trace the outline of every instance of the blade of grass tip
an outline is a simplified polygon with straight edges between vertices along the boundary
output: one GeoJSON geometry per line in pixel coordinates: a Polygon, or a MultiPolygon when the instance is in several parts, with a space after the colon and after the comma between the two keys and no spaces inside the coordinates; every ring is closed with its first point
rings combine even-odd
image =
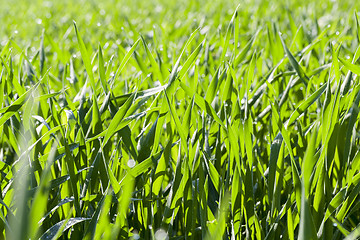
{"type": "Polygon", "coordinates": [[[357,75],[360,76],[360,67],[354,64],[353,64],[346,60],[340,57],[338,57],[338,58],[343,65],[352,72],[357,75]]]}
{"type": "Polygon", "coordinates": [[[74,67],[73,61],[71,57],[70,59],[70,67],[69,65],[70,71],[70,80],[69,78],[70,83],[74,84],[78,82],[78,79],[75,72],[74,67]]]}
{"type": "Polygon", "coordinates": [[[25,62],[24,60],[25,66],[25,70],[27,77],[27,79],[31,82],[29,83],[34,83],[36,78],[37,80],[38,78],[33,66],[32,65],[31,60],[30,62],[25,54],[24,53],[25,62]]]}
{"type": "Polygon", "coordinates": [[[130,49],[126,54],[122,60],[115,74],[114,78],[116,81],[120,75],[126,64],[127,63],[134,52],[139,43],[141,39],[140,37],[133,45],[130,49]]]}
{"type": "Polygon", "coordinates": [[[210,103],[212,103],[213,99],[214,99],[219,87],[219,85],[221,85],[222,80],[224,77],[225,70],[223,71],[221,75],[222,77],[219,76],[220,72],[220,70],[221,66],[219,66],[214,74],[209,86],[205,94],[205,100],[210,103]]]}
{"type": "MultiPolygon", "coordinates": [[[[239,35],[240,25],[241,25],[240,22],[240,17],[238,17],[235,19],[234,28],[234,33],[233,31],[234,37],[234,57],[237,56],[238,49],[239,43],[239,37],[240,33],[239,35]]],[[[239,4],[237,8],[241,5],[239,4]]]]}
{"type": "Polygon", "coordinates": [[[240,62],[244,60],[247,54],[250,50],[254,43],[261,29],[259,29],[252,37],[241,51],[235,58],[233,62],[233,67],[236,68],[240,62]]]}
{"type": "Polygon", "coordinates": [[[285,124],[285,128],[288,128],[291,124],[295,122],[295,120],[311,106],[314,102],[320,98],[320,97],[325,91],[328,85],[328,83],[327,83],[325,84],[324,84],[316,91],[298,106],[295,110],[290,116],[290,117],[286,123],[285,124]]]}
{"type": "Polygon", "coordinates": [[[296,35],[298,29],[297,28],[291,12],[290,9],[287,8],[286,10],[287,18],[288,18],[291,32],[295,39],[296,35]]]}
{"type": "Polygon", "coordinates": [[[302,165],[303,184],[306,198],[308,198],[310,191],[311,181],[310,183],[312,173],[313,173],[314,168],[313,168],[316,162],[315,155],[316,142],[317,134],[317,130],[315,127],[315,131],[312,134],[309,144],[308,144],[304,159],[302,165]]]}
{"type": "Polygon", "coordinates": [[[92,70],[92,66],[90,60],[86,47],[78,31],[75,20],[74,22],[73,20],[74,27],[76,34],[77,39],[80,50],[81,55],[84,63],[87,74],[90,80],[90,83],[94,94],[96,95],[96,87],[94,77],[92,70]]]}
{"type": "Polygon", "coordinates": [[[285,43],[281,36],[280,32],[279,35],[279,36],[284,49],[290,62],[290,63],[297,73],[298,75],[305,85],[306,88],[309,80],[309,79],[300,65],[288,48],[285,43]]]}
{"type": "Polygon", "coordinates": [[[120,192],[121,188],[121,187],[116,178],[112,170],[110,165],[107,166],[108,170],[109,178],[110,182],[115,194],[117,195],[120,192]]]}
{"type": "Polygon", "coordinates": [[[105,93],[106,95],[108,92],[106,80],[105,73],[105,64],[104,62],[102,49],[100,44],[99,43],[98,50],[98,55],[99,73],[99,78],[100,80],[105,93]]]}
{"type": "Polygon", "coordinates": [[[217,192],[220,192],[220,180],[221,182],[220,176],[216,169],[209,159],[208,158],[204,152],[203,153],[203,154],[205,165],[207,169],[208,173],[210,176],[211,181],[212,181],[215,188],[217,192]]]}
{"type": "Polygon", "coordinates": [[[275,189],[275,179],[277,163],[279,156],[280,149],[283,141],[283,138],[281,134],[278,134],[271,145],[270,150],[269,170],[268,179],[268,195],[269,199],[272,199],[273,197],[273,193],[275,189]]]}
{"type": "Polygon", "coordinates": [[[241,4],[239,4],[236,9],[231,19],[227,28],[226,34],[222,49],[222,53],[219,62],[222,63],[224,61],[227,51],[230,39],[231,33],[234,27],[234,22],[236,19],[238,15],[238,9],[240,5],[241,4]]]}
{"type": "MultiPolygon", "coordinates": [[[[3,70],[6,69],[6,71],[9,75],[13,74],[14,68],[13,70],[12,63],[12,59],[10,58],[9,64],[6,63],[6,59],[5,59],[1,56],[0,55],[0,60],[2,64],[3,68],[4,66],[3,70]]],[[[13,52],[11,51],[8,53],[10,54],[13,52]]],[[[10,76],[10,79],[12,80],[11,78],[14,76],[10,76]]],[[[19,82],[18,84],[20,85],[19,82]]]]}
{"type": "MultiPolygon", "coordinates": [[[[184,45],[183,49],[174,66],[170,74],[168,83],[166,89],[167,93],[170,95],[172,95],[173,88],[173,84],[178,76],[178,67],[179,69],[181,59],[183,55],[188,44],[190,44],[196,35],[199,31],[199,28],[192,33],[187,41],[184,45]]],[[[184,74],[185,74],[185,70],[181,73],[184,74]]],[[[190,68],[190,64],[191,64],[190,62],[189,66],[190,68]]],[[[196,57],[195,55],[194,59],[196,57]]]]}
{"type": "Polygon", "coordinates": [[[179,79],[181,80],[192,64],[193,63],[195,62],[196,58],[203,47],[205,43],[205,38],[196,48],[187,59],[186,61],[180,70],[178,74],[179,79]]]}
{"type": "Polygon", "coordinates": [[[162,85],[164,84],[163,76],[162,75],[161,70],[158,64],[154,58],[150,50],[149,49],[147,44],[145,40],[141,34],[140,36],[145,49],[147,55],[150,61],[152,67],[155,74],[155,75],[162,85]]]}
{"type": "Polygon", "coordinates": [[[360,46],[358,46],[353,57],[352,62],[353,63],[357,62],[359,60],[360,56],[360,46]]]}

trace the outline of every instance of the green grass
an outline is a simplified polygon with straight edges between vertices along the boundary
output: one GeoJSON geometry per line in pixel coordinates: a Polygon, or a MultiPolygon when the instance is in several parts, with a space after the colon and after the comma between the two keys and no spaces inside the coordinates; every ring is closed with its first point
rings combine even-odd
{"type": "Polygon", "coordinates": [[[244,1],[239,6],[231,1],[101,1],[37,1],[15,0],[5,2],[0,9],[0,151],[0,239],[306,239],[357,239],[360,235],[360,129],[359,122],[360,84],[360,31],[359,4],[354,1],[307,1],[300,3],[291,0],[281,3],[270,1],[244,1]]]}

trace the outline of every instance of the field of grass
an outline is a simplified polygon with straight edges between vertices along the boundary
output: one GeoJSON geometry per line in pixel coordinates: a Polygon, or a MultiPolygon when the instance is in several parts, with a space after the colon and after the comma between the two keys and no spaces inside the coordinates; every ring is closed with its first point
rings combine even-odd
{"type": "Polygon", "coordinates": [[[360,4],[355,1],[269,1],[265,0],[245,1],[166,0],[148,1],[84,1],[0,0],[0,239],[215,239],[358,239],[360,235],[360,128],[359,120],[360,86],[360,4]]]}

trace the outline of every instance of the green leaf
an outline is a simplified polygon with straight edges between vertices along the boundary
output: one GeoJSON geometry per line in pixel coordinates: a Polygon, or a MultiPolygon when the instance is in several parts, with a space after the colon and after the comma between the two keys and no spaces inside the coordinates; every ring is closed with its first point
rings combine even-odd
{"type": "Polygon", "coordinates": [[[107,87],[107,84],[105,74],[105,64],[104,62],[102,49],[99,43],[98,50],[98,55],[99,73],[99,78],[103,88],[105,92],[106,95],[108,91],[107,87]]]}
{"type": "Polygon", "coordinates": [[[357,75],[360,75],[360,67],[340,57],[338,58],[343,65],[352,72],[357,75]]]}
{"type": "Polygon", "coordinates": [[[310,107],[316,100],[320,98],[320,97],[324,92],[328,85],[326,84],[324,84],[316,91],[298,106],[295,110],[291,115],[287,122],[285,124],[286,129],[289,126],[293,123],[294,123],[296,119],[310,107]]]}
{"type": "Polygon", "coordinates": [[[152,66],[153,72],[155,73],[155,77],[159,80],[161,84],[164,84],[163,76],[162,75],[161,70],[158,64],[155,60],[152,54],[149,49],[147,44],[143,37],[141,35],[141,39],[142,41],[148,57],[152,66]]]}
{"type": "Polygon", "coordinates": [[[92,71],[92,67],[90,59],[90,56],[89,56],[85,45],[78,31],[75,20],[74,22],[73,22],[79,47],[81,53],[82,59],[84,63],[87,74],[89,77],[91,88],[92,86],[93,94],[97,93],[96,92],[96,86],[94,76],[92,71]]]}
{"type": "Polygon", "coordinates": [[[63,233],[68,229],[77,224],[86,221],[91,220],[91,218],[75,217],[76,218],[71,218],[64,220],[61,221],[57,223],[47,230],[40,238],[42,240],[52,240],[57,239],[57,237],[63,233]]]}
{"type": "Polygon", "coordinates": [[[256,39],[258,34],[259,34],[260,30],[258,30],[252,37],[244,47],[241,51],[235,58],[233,62],[233,64],[234,68],[238,66],[240,62],[242,62],[245,58],[248,53],[253,45],[256,39]]]}
{"type": "Polygon", "coordinates": [[[310,209],[310,206],[306,197],[304,185],[303,187],[302,185],[301,207],[300,218],[300,224],[298,240],[305,240],[310,239],[308,240],[313,240],[317,239],[315,228],[312,217],[310,209]]]}
{"type": "Polygon", "coordinates": [[[136,95],[136,93],[133,93],[120,108],[115,115],[111,121],[109,126],[106,131],[104,139],[102,143],[103,147],[105,145],[108,141],[116,132],[120,123],[124,118],[128,110],[132,105],[136,95]]]}
{"type": "Polygon", "coordinates": [[[290,62],[290,63],[297,73],[298,75],[305,85],[306,86],[307,86],[309,79],[306,75],[304,70],[302,68],[299,63],[295,58],[288,48],[287,47],[285,43],[280,34],[279,35],[280,39],[287,56],[290,62]]]}
{"type": "MultiPolygon", "coordinates": [[[[181,59],[183,55],[188,44],[190,44],[196,35],[198,33],[199,29],[196,29],[190,36],[186,43],[185,44],[181,53],[173,67],[173,68],[170,74],[168,83],[166,89],[168,94],[172,94],[173,84],[177,78],[178,76],[178,67],[179,69],[181,59]]],[[[200,44],[193,53],[188,59],[184,65],[184,70],[180,71],[182,75],[180,76],[183,76],[186,72],[192,63],[195,59],[197,55],[201,49],[202,44],[200,44]]]]}
{"type": "Polygon", "coordinates": [[[181,124],[177,114],[166,93],[167,92],[164,92],[168,105],[170,112],[174,120],[178,133],[180,136],[181,141],[181,145],[184,151],[188,154],[187,136],[185,135],[185,131],[183,128],[182,124],[181,124]]]}
{"type": "Polygon", "coordinates": [[[193,63],[195,62],[196,58],[202,49],[205,43],[205,39],[204,41],[200,43],[187,59],[181,68],[178,74],[179,79],[182,79],[185,75],[185,74],[193,63]]]}

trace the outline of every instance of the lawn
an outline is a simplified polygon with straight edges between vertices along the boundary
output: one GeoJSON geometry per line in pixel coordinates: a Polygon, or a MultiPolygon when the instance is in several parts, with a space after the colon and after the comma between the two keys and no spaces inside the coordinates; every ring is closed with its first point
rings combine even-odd
{"type": "Polygon", "coordinates": [[[360,88],[360,3],[349,0],[335,1],[269,1],[265,0],[229,1],[181,0],[127,1],[123,0],[85,1],[0,0],[0,239],[215,239],[358,239],[360,235],[360,128],[359,120],[360,88]]]}

